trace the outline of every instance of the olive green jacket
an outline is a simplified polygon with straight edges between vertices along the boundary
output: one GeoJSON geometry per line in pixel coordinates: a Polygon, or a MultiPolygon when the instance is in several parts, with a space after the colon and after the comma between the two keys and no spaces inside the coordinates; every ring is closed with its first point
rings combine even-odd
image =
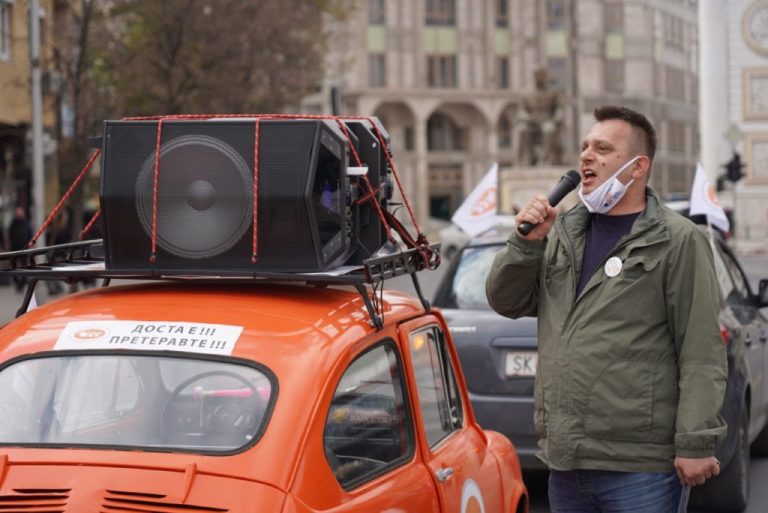
{"type": "Polygon", "coordinates": [[[719,412],[724,398],[727,371],[726,354],[718,323],[720,300],[710,244],[706,237],[693,223],[662,205],[651,188],[646,190],[647,204],[630,231],[605,258],[618,257],[623,264],[617,276],[609,277],[601,264],[577,299],[574,295],[580,273],[589,213],[582,204],[559,216],[545,241],[526,241],[513,234],[495,260],[485,288],[493,310],[507,317],[538,316],[539,361],[535,386],[535,426],[539,436],[539,457],[551,468],[561,470],[581,468],[637,472],[673,471],[674,457],[705,457],[713,455],[715,446],[727,431],[719,412]]]}

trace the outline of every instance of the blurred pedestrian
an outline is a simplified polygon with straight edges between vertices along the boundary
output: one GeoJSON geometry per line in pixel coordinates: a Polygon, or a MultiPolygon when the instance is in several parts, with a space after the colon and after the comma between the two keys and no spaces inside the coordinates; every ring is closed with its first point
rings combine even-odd
{"type": "MultiPolygon", "coordinates": [[[[33,236],[31,225],[26,215],[24,208],[17,205],[14,209],[14,216],[8,228],[8,233],[9,247],[10,251],[24,250],[33,236]]],[[[16,291],[22,291],[26,283],[26,279],[19,276],[14,276],[13,280],[16,291]]]]}
{"type": "Polygon", "coordinates": [[[656,513],[677,512],[684,486],[697,486],[719,472],[719,462],[714,458],[715,445],[725,436],[726,426],[719,414],[725,393],[726,357],[718,325],[719,295],[711,249],[706,236],[686,219],[664,206],[654,191],[647,186],[656,146],[655,130],[644,115],[622,107],[606,106],[595,110],[596,122],[582,142],[580,158],[581,204],[559,216],[543,195],[532,199],[516,217],[517,225],[527,221],[537,226],[526,236],[514,233],[496,259],[486,285],[489,302],[498,313],[509,317],[538,316],[539,361],[536,379],[534,421],[539,437],[540,457],[550,469],[549,493],[551,512],[611,512],[656,513]]]}

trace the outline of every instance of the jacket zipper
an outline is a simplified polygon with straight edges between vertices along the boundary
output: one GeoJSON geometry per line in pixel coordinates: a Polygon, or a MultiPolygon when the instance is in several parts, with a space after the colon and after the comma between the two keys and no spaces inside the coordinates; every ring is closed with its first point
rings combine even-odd
{"type": "MultiPolygon", "coordinates": [[[[641,231],[640,231],[633,235],[631,234],[627,237],[620,240],[616,247],[611,250],[610,252],[605,255],[596,268],[598,270],[604,266],[608,259],[613,257],[629,243],[635,240],[652,229],[660,224],[658,221],[656,221],[641,231]]],[[[580,296],[575,299],[574,306],[587,290],[586,285],[580,296]]]]}
{"type": "MultiPolygon", "coordinates": [[[[575,248],[571,239],[565,226],[565,221],[563,217],[560,217],[559,220],[564,238],[567,244],[567,248],[570,264],[570,272],[572,280],[572,292],[574,295],[577,287],[575,268],[575,248]]],[[[570,306],[563,325],[560,329],[564,332],[565,328],[570,325],[571,318],[575,309],[576,298],[572,297],[572,303],[570,306]]],[[[568,345],[570,345],[570,335],[568,335],[566,339],[568,340],[568,345]]]]}
{"type": "MultiPolygon", "coordinates": [[[[657,226],[661,223],[657,220],[644,229],[621,240],[619,244],[603,258],[597,268],[598,269],[604,266],[606,261],[622,249],[630,242],[635,240],[657,226]]],[[[575,248],[567,230],[565,226],[565,221],[562,216],[559,220],[561,225],[563,237],[566,240],[569,254],[569,260],[571,265],[572,291],[575,296],[576,290],[575,255],[575,248]]],[[[574,297],[564,323],[563,328],[570,326],[572,317],[576,309],[576,305],[586,290],[586,286],[581,295],[574,297]]],[[[571,340],[569,335],[568,340],[571,340]]]]}

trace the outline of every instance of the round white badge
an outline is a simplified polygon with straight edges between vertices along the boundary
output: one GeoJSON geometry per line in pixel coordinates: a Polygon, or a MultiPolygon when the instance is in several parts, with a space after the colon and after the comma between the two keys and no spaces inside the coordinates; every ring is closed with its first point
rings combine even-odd
{"type": "Polygon", "coordinates": [[[612,257],[607,260],[604,269],[605,273],[609,278],[615,277],[621,272],[623,264],[620,258],[616,257],[612,257]]]}

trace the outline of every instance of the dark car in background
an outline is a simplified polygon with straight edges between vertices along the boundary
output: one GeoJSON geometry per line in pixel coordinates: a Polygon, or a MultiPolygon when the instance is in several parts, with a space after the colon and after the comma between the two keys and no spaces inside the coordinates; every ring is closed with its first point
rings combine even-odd
{"type": "Polygon", "coordinates": [[[445,273],[434,296],[434,306],[442,309],[456,346],[467,382],[471,402],[479,423],[487,428],[501,432],[514,441],[523,469],[545,468],[535,456],[537,439],[533,423],[533,393],[537,359],[536,318],[509,319],[496,314],[489,306],[485,293],[485,281],[496,253],[501,249],[512,228],[503,229],[491,231],[471,240],[460,249],[445,273]]]}
{"type": "MultiPolygon", "coordinates": [[[[458,352],[476,416],[480,426],[502,432],[514,442],[525,471],[544,467],[535,456],[537,439],[533,423],[533,391],[537,360],[536,318],[507,319],[490,310],[485,294],[485,281],[496,253],[502,249],[511,232],[510,228],[487,233],[469,241],[451,263],[436,291],[433,304],[443,310],[458,352]]],[[[754,294],[736,257],[718,234],[712,236],[716,271],[722,295],[722,305],[720,315],[721,335],[727,348],[729,374],[722,414],[729,426],[727,436],[718,447],[716,454],[721,463],[722,473],[692,491],[691,502],[693,506],[718,511],[743,511],[748,501],[750,455],[768,457],[768,321],[761,309],[768,306],[768,280],[761,280],[759,294],[754,294]]]]}

